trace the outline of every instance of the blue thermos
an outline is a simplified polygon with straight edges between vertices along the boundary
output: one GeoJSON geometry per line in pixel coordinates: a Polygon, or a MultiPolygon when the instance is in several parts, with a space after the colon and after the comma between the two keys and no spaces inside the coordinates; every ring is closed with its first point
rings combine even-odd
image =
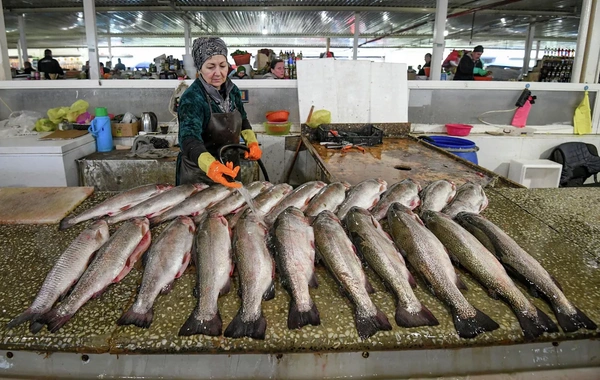
{"type": "Polygon", "coordinates": [[[98,152],[107,152],[112,151],[113,147],[113,143],[111,125],[110,118],[108,115],[107,109],[104,107],[97,107],[95,110],[95,117],[92,121],[91,125],[87,130],[96,138],[96,147],[98,152]]]}

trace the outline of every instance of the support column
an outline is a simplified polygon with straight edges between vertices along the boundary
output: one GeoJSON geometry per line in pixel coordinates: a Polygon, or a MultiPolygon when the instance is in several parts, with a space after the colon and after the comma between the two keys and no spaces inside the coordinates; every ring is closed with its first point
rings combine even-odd
{"type": "Polygon", "coordinates": [[[360,28],[360,17],[359,12],[354,12],[354,31],[353,52],[353,60],[357,60],[358,50],[359,26],[360,28]]]}
{"type": "Polygon", "coordinates": [[[536,42],[536,53],[535,57],[536,63],[537,65],[537,61],[539,58],[539,54],[541,46],[541,42],[542,41],[538,40],[536,42]]]}
{"type": "Polygon", "coordinates": [[[24,13],[18,16],[19,38],[19,50],[21,59],[20,62],[20,67],[23,68],[24,66],[24,62],[28,61],[28,57],[26,37],[25,30],[25,24],[24,13]]]}
{"type": "Polygon", "coordinates": [[[189,55],[191,51],[191,26],[189,22],[185,20],[184,27],[184,33],[185,55],[189,55]]]}
{"type": "Polygon", "coordinates": [[[99,64],[99,58],[97,45],[96,22],[96,13],[94,0],[83,0],[84,12],[84,17],[86,33],[86,40],[88,48],[89,70],[89,78],[96,80],[100,79],[99,64]]]}
{"type": "MultiPolygon", "coordinates": [[[[108,19],[107,29],[108,47],[108,61],[110,61],[112,66],[112,52],[111,39],[112,39],[110,33],[110,19],[108,19]]],[[[111,66],[111,71],[112,69],[112,67],[111,66]]]]}
{"type": "Polygon", "coordinates": [[[330,47],[330,39],[328,36],[326,39],[326,53],[329,53],[330,47]]]}
{"type": "Polygon", "coordinates": [[[526,76],[529,70],[529,65],[535,32],[535,22],[533,19],[528,26],[526,37],[525,47],[525,51],[522,68],[521,76],[526,76]]]}
{"type": "Polygon", "coordinates": [[[600,5],[597,1],[593,1],[589,22],[589,27],[587,35],[587,40],[586,47],[584,52],[576,52],[576,56],[583,54],[582,58],[583,60],[581,81],[584,83],[598,83],[599,68],[600,50],[600,24],[600,5]]]}
{"type": "Polygon", "coordinates": [[[572,70],[571,79],[571,83],[580,83],[582,76],[582,72],[584,57],[584,53],[586,49],[592,6],[593,0],[583,0],[580,17],[577,42],[572,70]]]}
{"type": "Polygon", "coordinates": [[[448,6],[448,0],[437,0],[435,19],[433,38],[433,50],[430,71],[430,80],[440,80],[441,68],[441,64],[443,59],[443,55],[445,42],[445,38],[444,34],[446,25],[448,6]]]}
{"type": "MultiPolygon", "coordinates": [[[[8,51],[8,47],[6,35],[6,28],[4,18],[4,13],[0,11],[0,80],[12,80],[12,77],[10,67],[8,51]]],[[[0,10],[3,10],[2,0],[0,0],[0,10]]]]}

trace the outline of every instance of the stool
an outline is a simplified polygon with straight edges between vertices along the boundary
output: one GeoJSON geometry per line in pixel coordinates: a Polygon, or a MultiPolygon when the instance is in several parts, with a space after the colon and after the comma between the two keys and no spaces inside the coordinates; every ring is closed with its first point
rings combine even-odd
{"type": "Polygon", "coordinates": [[[528,188],[558,188],[562,169],[562,165],[547,159],[516,159],[511,161],[509,169],[508,178],[513,181],[523,185],[528,188]]]}

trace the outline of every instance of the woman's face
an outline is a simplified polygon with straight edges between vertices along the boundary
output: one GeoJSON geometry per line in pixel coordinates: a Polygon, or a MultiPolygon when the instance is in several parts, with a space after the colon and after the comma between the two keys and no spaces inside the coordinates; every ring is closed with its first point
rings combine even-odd
{"type": "Polygon", "coordinates": [[[431,55],[428,54],[424,56],[426,57],[424,58],[426,63],[429,63],[431,60],[431,55]]]}
{"type": "Polygon", "coordinates": [[[284,78],[284,63],[282,62],[278,62],[272,70],[271,68],[271,71],[276,77],[280,79],[284,78]]]}
{"type": "Polygon", "coordinates": [[[206,61],[203,64],[200,71],[202,78],[209,84],[213,86],[218,89],[226,81],[227,77],[228,69],[228,65],[226,57],[222,55],[215,55],[210,58],[206,61]]]}

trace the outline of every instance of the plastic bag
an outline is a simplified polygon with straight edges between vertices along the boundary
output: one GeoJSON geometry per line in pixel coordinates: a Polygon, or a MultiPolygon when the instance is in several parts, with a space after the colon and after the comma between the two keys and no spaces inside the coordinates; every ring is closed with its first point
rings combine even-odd
{"type": "Polygon", "coordinates": [[[137,120],[136,116],[129,112],[127,112],[123,115],[121,123],[135,123],[137,120]]]}
{"type": "Polygon", "coordinates": [[[35,130],[39,132],[48,132],[53,131],[57,129],[57,125],[50,120],[48,119],[40,119],[36,122],[35,126],[35,130]]]}
{"type": "Polygon", "coordinates": [[[307,123],[308,126],[312,128],[316,128],[320,125],[323,124],[327,124],[331,123],[331,112],[327,110],[316,110],[318,111],[314,111],[310,119],[307,123]]]}
{"type": "Polygon", "coordinates": [[[8,119],[0,122],[0,137],[14,137],[28,135],[36,135],[35,128],[36,121],[44,115],[34,111],[17,111],[10,114],[8,119]]]}
{"type": "Polygon", "coordinates": [[[584,98],[576,109],[574,115],[574,133],[580,135],[584,134],[588,134],[592,132],[592,126],[591,111],[590,107],[588,91],[586,90],[584,94],[584,98]]]}
{"type": "Polygon", "coordinates": [[[78,116],[86,112],[90,104],[86,101],[82,100],[78,100],[69,107],[58,107],[49,109],[47,113],[49,120],[56,124],[57,124],[66,119],[67,121],[72,122],[76,122],[78,116]]]}

